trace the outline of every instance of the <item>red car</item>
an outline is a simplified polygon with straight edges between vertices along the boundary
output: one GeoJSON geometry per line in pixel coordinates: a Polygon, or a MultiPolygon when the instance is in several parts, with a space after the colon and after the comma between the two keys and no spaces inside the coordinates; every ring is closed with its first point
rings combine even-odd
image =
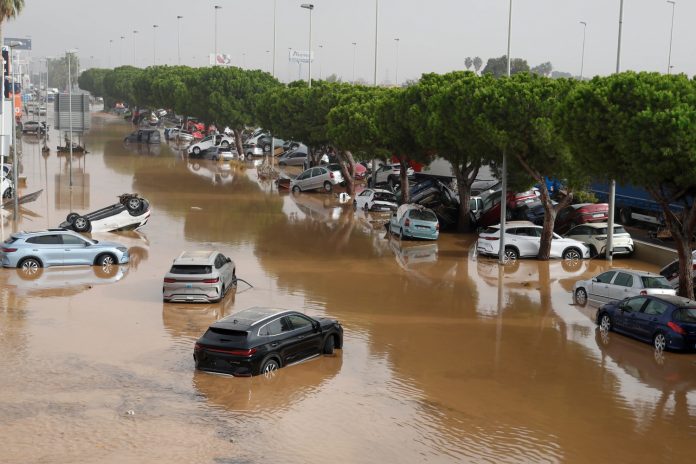
{"type": "MultiPolygon", "coordinates": [[[[525,213],[528,209],[527,206],[538,203],[538,198],[536,194],[532,189],[528,191],[518,193],[508,192],[507,197],[507,220],[517,219],[530,220],[525,213]]],[[[500,223],[500,207],[501,191],[499,190],[489,194],[483,198],[483,211],[479,220],[479,227],[487,227],[500,223]]]]}
{"type": "Polygon", "coordinates": [[[586,223],[603,222],[608,222],[608,203],[591,204],[593,203],[583,203],[568,206],[559,211],[556,218],[554,229],[556,233],[564,234],[574,226],[586,223]]]}

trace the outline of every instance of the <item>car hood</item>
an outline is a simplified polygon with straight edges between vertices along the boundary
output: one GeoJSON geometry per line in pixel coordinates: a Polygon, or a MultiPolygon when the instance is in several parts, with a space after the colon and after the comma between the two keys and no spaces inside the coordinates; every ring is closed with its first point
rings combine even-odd
{"type": "Polygon", "coordinates": [[[396,208],[398,207],[397,203],[395,202],[381,200],[377,200],[373,202],[374,205],[378,205],[391,207],[396,208]]]}

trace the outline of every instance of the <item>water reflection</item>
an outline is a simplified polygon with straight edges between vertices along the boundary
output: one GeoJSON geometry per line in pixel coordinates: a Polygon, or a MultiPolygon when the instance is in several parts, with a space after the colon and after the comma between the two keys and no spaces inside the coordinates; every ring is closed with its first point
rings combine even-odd
{"type": "Polygon", "coordinates": [[[72,296],[88,290],[97,285],[104,285],[117,282],[124,278],[128,272],[128,265],[107,265],[103,266],[75,266],[40,268],[34,271],[30,271],[22,269],[9,269],[1,271],[8,274],[6,286],[17,296],[26,297],[52,298],[58,296],[72,296]]]}
{"type": "Polygon", "coordinates": [[[214,186],[219,186],[229,184],[233,182],[235,178],[233,170],[229,163],[215,161],[211,160],[196,159],[187,161],[187,167],[190,173],[203,178],[214,186]]]}
{"type": "Polygon", "coordinates": [[[235,291],[230,291],[221,302],[212,304],[191,304],[163,303],[162,312],[162,319],[166,330],[174,337],[187,339],[189,341],[198,339],[207,329],[214,322],[230,314],[235,302],[235,291]]]}

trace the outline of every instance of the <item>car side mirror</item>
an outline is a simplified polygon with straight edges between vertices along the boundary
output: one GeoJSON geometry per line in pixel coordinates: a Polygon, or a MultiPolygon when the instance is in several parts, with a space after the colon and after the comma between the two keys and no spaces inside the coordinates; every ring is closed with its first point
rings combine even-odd
{"type": "Polygon", "coordinates": [[[226,260],[227,263],[231,263],[232,262],[231,258],[227,257],[226,260]]]}
{"type": "Polygon", "coordinates": [[[320,331],[320,327],[321,329],[319,322],[314,321],[312,324],[313,326],[314,331],[316,332],[320,331]]]}
{"type": "Polygon", "coordinates": [[[598,282],[598,280],[595,276],[595,278],[592,278],[592,282],[594,283],[598,282]]]}

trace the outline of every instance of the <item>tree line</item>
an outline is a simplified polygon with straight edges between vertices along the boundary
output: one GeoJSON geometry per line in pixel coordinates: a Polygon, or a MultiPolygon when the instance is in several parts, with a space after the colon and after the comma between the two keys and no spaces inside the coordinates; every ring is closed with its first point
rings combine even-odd
{"type": "Polygon", "coordinates": [[[680,285],[682,294],[693,298],[692,239],[696,226],[696,206],[693,200],[696,187],[696,83],[685,76],[627,72],[581,82],[570,79],[552,79],[539,74],[519,73],[509,78],[466,71],[443,74],[424,74],[419,81],[402,88],[368,87],[337,82],[315,81],[310,88],[302,80],[285,85],[263,71],[221,67],[199,68],[160,66],[142,69],[125,66],[113,70],[89,69],[78,78],[81,88],[110,102],[120,100],[136,106],[167,108],[234,131],[238,150],[242,153],[241,134],[246,127],[261,126],[281,138],[301,141],[307,145],[314,160],[325,150],[336,154],[348,183],[348,193],[354,195],[353,173],[356,160],[394,156],[402,166],[402,201],[408,202],[407,166],[410,161],[427,162],[438,156],[450,162],[460,198],[459,230],[471,230],[469,210],[471,187],[481,167],[487,165],[498,173],[503,153],[507,154],[510,189],[515,190],[538,185],[545,214],[539,259],[548,259],[556,212],[572,201],[574,192],[588,185],[590,180],[614,180],[646,189],[663,208],[665,222],[674,237],[681,264],[680,285]],[[553,204],[544,178],[563,179],[568,193],[557,206],[553,204]],[[680,211],[670,210],[670,203],[684,206],[680,211]]]}

